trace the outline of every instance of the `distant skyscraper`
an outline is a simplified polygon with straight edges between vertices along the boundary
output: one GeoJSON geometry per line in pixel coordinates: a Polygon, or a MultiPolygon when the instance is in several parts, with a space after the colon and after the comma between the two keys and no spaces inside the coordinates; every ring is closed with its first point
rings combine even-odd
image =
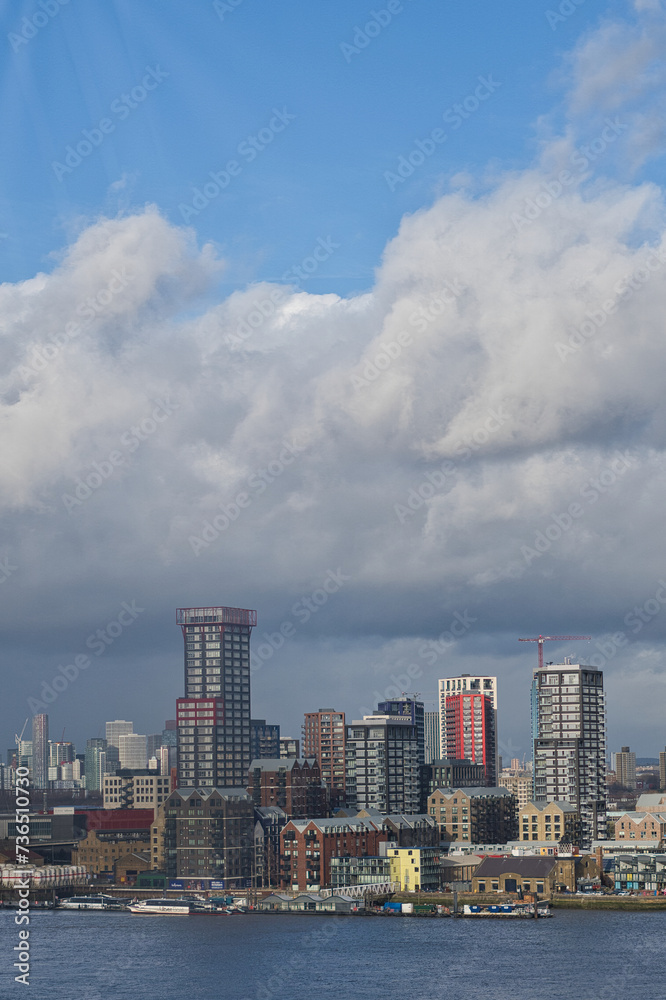
{"type": "Polygon", "coordinates": [[[178,744],[178,787],[245,787],[251,759],[250,734],[250,640],[252,628],[256,625],[256,611],[236,608],[212,607],[208,608],[186,608],[177,610],[177,622],[181,626],[185,649],[185,697],[177,700],[178,744]]]}
{"type": "Polygon", "coordinates": [[[64,763],[73,762],[75,759],[75,746],[70,742],[59,742],[49,741],[49,767],[57,767],[64,763]]]}
{"type": "MultiPolygon", "coordinates": [[[[29,768],[31,774],[33,769],[33,744],[32,740],[19,740],[16,749],[13,751],[16,755],[17,766],[29,768]]],[[[11,761],[8,753],[8,762],[11,763],[11,761]]]]}
{"type": "Polygon", "coordinates": [[[621,747],[621,751],[615,754],[615,769],[618,783],[624,787],[630,789],[636,789],[636,756],[635,752],[631,752],[629,746],[621,747]]]}
{"type": "Polygon", "coordinates": [[[250,719],[251,737],[251,759],[270,759],[279,758],[280,752],[280,725],[267,724],[265,719],[250,719]]]}
{"type": "Polygon", "coordinates": [[[145,735],[129,733],[118,737],[119,741],[119,747],[120,765],[122,769],[147,769],[147,740],[145,735]]]}
{"type": "Polygon", "coordinates": [[[119,751],[119,739],[121,735],[128,735],[134,732],[133,722],[122,720],[114,720],[116,721],[106,722],[106,730],[107,752],[112,757],[114,752],[108,748],[115,748],[119,751]]]}
{"type": "Polygon", "coordinates": [[[445,758],[469,758],[475,763],[483,763],[487,774],[487,785],[497,786],[498,766],[497,692],[497,676],[461,674],[457,676],[441,679],[439,683],[440,729],[440,757],[445,758]],[[489,699],[490,707],[484,702],[483,698],[489,699]]]}
{"type": "Polygon", "coordinates": [[[147,746],[147,755],[148,759],[157,755],[157,750],[163,745],[162,740],[162,732],[157,734],[150,734],[146,736],[147,746]]]}
{"type": "Polygon", "coordinates": [[[589,849],[593,841],[606,839],[606,723],[602,671],[589,666],[566,663],[546,665],[534,672],[532,700],[536,707],[534,750],[534,799],[537,804],[554,800],[568,802],[578,807],[581,818],[581,847],[589,849]]]}
{"type": "Polygon", "coordinates": [[[659,766],[660,786],[660,790],[666,790],[666,747],[665,750],[659,753],[659,766]]]}
{"type": "Polygon", "coordinates": [[[429,764],[440,758],[440,752],[441,748],[440,739],[440,715],[438,711],[428,711],[424,713],[424,749],[425,763],[429,764]]]}
{"type": "Polygon", "coordinates": [[[84,771],[87,791],[98,791],[103,789],[103,779],[106,771],[107,761],[106,749],[107,745],[106,739],[100,738],[92,738],[87,740],[84,761],[84,771]]]}
{"type": "Polygon", "coordinates": [[[300,740],[295,738],[280,736],[280,757],[288,759],[295,758],[300,758],[300,740]]]}
{"type": "Polygon", "coordinates": [[[303,731],[303,756],[307,758],[315,757],[319,765],[322,779],[329,788],[331,807],[341,806],[345,801],[346,775],[346,740],[345,713],[331,709],[320,709],[316,712],[305,713],[303,731]]]}
{"type": "Polygon", "coordinates": [[[48,714],[38,714],[32,718],[33,770],[33,784],[36,789],[48,789],[49,743],[48,714]]]}

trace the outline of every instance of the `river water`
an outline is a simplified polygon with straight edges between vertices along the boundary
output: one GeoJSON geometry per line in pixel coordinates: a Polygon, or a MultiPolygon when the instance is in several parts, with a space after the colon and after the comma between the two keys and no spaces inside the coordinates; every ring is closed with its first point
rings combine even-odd
{"type": "Polygon", "coordinates": [[[23,996],[36,1000],[270,1000],[384,1000],[391,997],[418,1000],[599,1000],[628,994],[657,998],[666,997],[664,962],[666,911],[651,913],[557,911],[553,919],[516,921],[395,917],[341,917],[286,915],[190,916],[139,916],[113,912],[30,911],[31,974],[29,988],[14,982],[12,947],[19,942],[11,911],[0,911],[1,966],[0,999],[23,996]]]}

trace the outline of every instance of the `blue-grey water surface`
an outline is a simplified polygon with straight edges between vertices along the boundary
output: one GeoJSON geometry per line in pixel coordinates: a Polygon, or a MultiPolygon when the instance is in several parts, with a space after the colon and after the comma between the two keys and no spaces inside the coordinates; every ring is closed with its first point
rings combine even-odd
{"type": "Polygon", "coordinates": [[[0,911],[1,966],[0,999],[21,996],[35,1000],[243,1000],[349,1000],[452,1000],[598,1000],[630,993],[657,998],[666,997],[664,962],[666,912],[646,913],[558,911],[553,919],[540,921],[460,920],[399,917],[341,917],[286,915],[194,916],[142,916],[104,912],[30,911],[31,987],[14,983],[12,947],[19,942],[12,911],[0,911]]]}

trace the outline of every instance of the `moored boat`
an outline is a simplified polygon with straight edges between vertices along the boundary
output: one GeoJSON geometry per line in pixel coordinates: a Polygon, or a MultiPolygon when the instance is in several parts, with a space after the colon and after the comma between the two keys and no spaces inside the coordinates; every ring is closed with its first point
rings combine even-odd
{"type": "MultiPolygon", "coordinates": [[[[489,918],[493,917],[506,918],[524,918],[535,919],[534,904],[515,902],[517,903],[495,904],[484,905],[478,904],[464,904],[462,916],[469,917],[489,918]]],[[[536,918],[540,919],[544,917],[552,917],[552,912],[547,903],[537,906],[536,918]]]]}
{"type": "Polygon", "coordinates": [[[176,898],[155,898],[141,900],[129,906],[130,913],[136,914],[188,915],[192,911],[194,901],[190,899],[176,898]]]}
{"type": "Polygon", "coordinates": [[[82,910],[126,909],[126,905],[115,897],[103,894],[95,894],[86,896],[82,895],[61,899],[58,904],[59,908],[82,910]]]}

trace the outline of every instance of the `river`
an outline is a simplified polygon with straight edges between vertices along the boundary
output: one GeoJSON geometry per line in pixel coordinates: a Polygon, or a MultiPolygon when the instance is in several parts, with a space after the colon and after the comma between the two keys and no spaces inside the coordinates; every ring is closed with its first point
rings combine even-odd
{"type": "Polygon", "coordinates": [[[19,942],[11,911],[0,911],[2,962],[1,999],[22,995],[37,1000],[279,1000],[380,1000],[403,997],[409,1000],[600,1000],[625,994],[665,997],[663,951],[666,932],[666,912],[640,913],[558,910],[553,919],[537,921],[461,920],[405,917],[343,917],[251,914],[234,916],[139,916],[113,912],[30,911],[30,988],[14,982],[12,947],[19,942]]]}

